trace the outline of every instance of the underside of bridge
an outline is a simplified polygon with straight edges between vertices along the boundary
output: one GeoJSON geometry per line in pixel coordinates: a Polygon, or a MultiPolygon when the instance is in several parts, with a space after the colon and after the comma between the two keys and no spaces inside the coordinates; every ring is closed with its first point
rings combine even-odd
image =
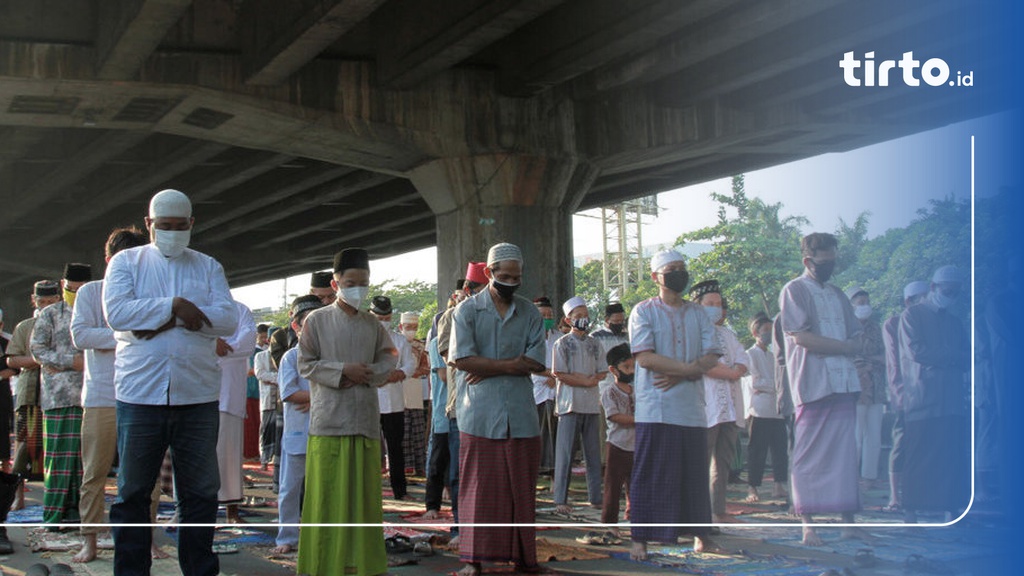
{"type": "Polygon", "coordinates": [[[544,274],[526,278],[529,292],[565,293],[571,286],[571,214],[575,211],[825,153],[843,151],[998,111],[1000,102],[979,80],[994,72],[980,56],[1015,23],[983,21],[984,3],[959,1],[711,0],[0,0],[0,306],[22,311],[33,280],[57,276],[67,260],[102,264],[102,244],[111,227],[141,222],[150,195],[166,186],[181,189],[194,199],[196,220],[192,246],[219,258],[234,286],[328,267],[332,253],[344,246],[364,246],[377,258],[439,244],[439,278],[455,278],[467,259],[481,259],[490,242],[516,241],[544,274]],[[935,56],[972,69],[976,87],[906,87],[894,71],[891,86],[850,88],[838,64],[846,51],[894,59],[910,49],[920,61],[935,56]]]}

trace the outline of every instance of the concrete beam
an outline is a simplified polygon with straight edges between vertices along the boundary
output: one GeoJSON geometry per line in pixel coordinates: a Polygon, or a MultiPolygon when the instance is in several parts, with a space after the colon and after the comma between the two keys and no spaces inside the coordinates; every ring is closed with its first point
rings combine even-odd
{"type": "Polygon", "coordinates": [[[522,96],[539,92],[655,43],[662,38],[728,7],[741,0],[701,0],[686,2],[675,0],[648,0],[641,2],[623,2],[615,0],[576,0],[561,5],[543,17],[533,21],[494,48],[500,62],[502,92],[522,96]]]}
{"type": "Polygon", "coordinates": [[[4,225],[11,225],[43,205],[62,190],[74,184],[97,169],[104,163],[137,145],[150,135],[145,132],[117,131],[105,131],[89,146],[82,149],[58,169],[29,188],[17,194],[18,200],[10,202],[4,211],[3,218],[4,225]]]}
{"type": "MultiPolygon", "coordinates": [[[[196,165],[216,156],[229,148],[223,144],[206,142],[198,145],[188,142],[150,166],[136,172],[135,176],[127,180],[109,181],[94,187],[88,197],[73,197],[77,207],[63,219],[60,226],[52,226],[38,232],[29,243],[30,248],[42,248],[54,239],[66,236],[85,224],[96,219],[121,206],[128,200],[148,196],[163,188],[173,186],[173,179],[196,165]]],[[[140,213],[139,218],[146,215],[140,213]]]]}
{"type": "Polygon", "coordinates": [[[380,31],[379,37],[389,39],[378,43],[377,78],[381,84],[400,89],[407,89],[459,63],[563,2],[564,0],[439,0],[428,2],[415,0],[406,2],[392,1],[373,17],[375,27],[380,31]]]}
{"type": "Polygon", "coordinates": [[[294,160],[296,156],[267,152],[257,152],[246,161],[232,164],[220,170],[216,174],[204,176],[200,182],[196,182],[195,187],[184,185],[185,190],[194,205],[205,202],[230,189],[250,181],[290,161],[294,160]]]}
{"type": "Polygon", "coordinates": [[[416,224],[413,228],[425,228],[434,229],[434,216],[430,211],[426,211],[416,206],[411,207],[377,212],[361,219],[362,226],[357,230],[347,234],[339,235],[333,232],[318,234],[328,238],[322,241],[316,241],[316,236],[310,235],[308,244],[304,238],[301,245],[295,241],[290,244],[294,249],[307,253],[314,253],[332,246],[343,246],[368,235],[382,234],[387,235],[397,228],[406,227],[416,224]]]}
{"type": "Polygon", "coordinates": [[[274,0],[249,0],[243,4],[241,13],[245,82],[252,85],[273,85],[282,82],[314,58],[354,26],[363,20],[382,4],[385,0],[315,0],[281,2],[274,0]]]}
{"type": "Polygon", "coordinates": [[[363,191],[379,186],[393,180],[392,176],[364,171],[355,171],[325,184],[303,191],[300,198],[296,197],[281,200],[261,209],[258,216],[251,213],[244,218],[218,227],[207,234],[209,241],[214,242],[253,232],[290,217],[310,210],[327,206],[363,191]]]}
{"type": "Polygon", "coordinates": [[[96,77],[109,80],[126,80],[135,76],[143,63],[162,41],[171,27],[177,22],[188,7],[192,4],[192,0],[104,0],[96,3],[98,11],[96,44],[97,50],[96,77]]]}

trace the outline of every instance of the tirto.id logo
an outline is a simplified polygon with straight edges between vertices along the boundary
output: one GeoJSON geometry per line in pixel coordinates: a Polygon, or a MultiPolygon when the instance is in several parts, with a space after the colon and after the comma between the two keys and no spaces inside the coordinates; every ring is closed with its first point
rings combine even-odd
{"type": "Polygon", "coordinates": [[[931,58],[923,62],[915,59],[912,51],[904,52],[900,60],[885,60],[875,62],[875,51],[865,52],[863,60],[855,58],[855,51],[846,52],[838,64],[843,70],[844,82],[850,87],[869,86],[889,86],[891,72],[900,77],[905,85],[913,87],[920,86],[922,81],[927,85],[935,87],[943,85],[973,87],[973,71],[962,72],[957,69],[955,79],[951,78],[950,66],[942,58],[931,58]],[[902,72],[892,72],[897,66],[902,72]]]}

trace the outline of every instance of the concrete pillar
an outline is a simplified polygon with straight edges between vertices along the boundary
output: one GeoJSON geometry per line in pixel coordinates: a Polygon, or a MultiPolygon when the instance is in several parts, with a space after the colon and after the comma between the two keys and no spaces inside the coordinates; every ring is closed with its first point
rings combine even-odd
{"type": "Polygon", "coordinates": [[[408,175],[437,217],[438,276],[440,296],[450,293],[455,279],[463,276],[467,261],[485,260],[488,248],[498,242],[510,242],[522,248],[524,258],[523,286],[518,293],[529,299],[545,294],[557,303],[571,295],[573,288],[572,215],[597,176],[597,168],[574,157],[554,157],[506,153],[436,159],[416,168],[408,175]]]}

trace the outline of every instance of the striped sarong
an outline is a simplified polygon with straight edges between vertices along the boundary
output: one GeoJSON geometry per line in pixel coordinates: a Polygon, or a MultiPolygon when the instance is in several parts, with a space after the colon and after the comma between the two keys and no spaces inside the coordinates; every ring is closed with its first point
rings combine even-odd
{"type": "Polygon", "coordinates": [[[77,518],[81,483],[83,471],[81,456],[81,427],[83,411],[82,407],[66,407],[43,411],[43,441],[44,447],[43,468],[44,472],[43,519],[44,523],[59,523],[65,519],[65,512],[69,513],[69,518],[77,518]]]}
{"type": "MultiPolygon", "coordinates": [[[[302,524],[331,523],[383,523],[382,495],[382,483],[379,471],[381,441],[360,436],[318,436],[310,435],[307,449],[305,491],[302,510],[302,524]]],[[[387,560],[382,527],[326,527],[304,526],[300,529],[297,573],[311,576],[374,575],[387,572],[387,560]]]]}
{"type": "Polygon", "coordinates": [[[794,436],[791,467],[793,502],[796,514],[843,513],[859,510],[859,457],[855,437],[857,393],[849,394],[832,394],[820,400],[801,405],[796,408],[794,436]]]}
{"type": "MultiPolygon", "coordinates": [[[[504,439],[491,439],[475,436],[462,432],[460,438],[460,455],[459,519],[461,523],[535,523],[536,483],[540,458],[540,437],[504,439]]],[[[467,562],[495,562],[510,561],[521,567],[533,567],[537,565],[535,527],[480,527],[460,526],[460,560],[467,562]]]]}
{"type": "Polygon", "coordinates": [[[403,438],[403,448],[406,468],[412,468],[419,473],[425,472],[426,466],[426,454],[427,444],[425,411],[421,409],[408,409],[404,410],[404,418],[405,434],[403,438]]]}
{"type": "Polygon", "coordinates": [[[634,541],[675,543],[682,533],[705,537],[711,530],[707,527],[682,527],[677,524],[711,523],[711,514],[707,429],[703,427],[688,427],[668,424],[638,422],[635,427],[636,435],[632,476],[630,480],[630,510],[631,536],[634,541]],[[642,525],[649,523],[670,523],[678,526],[659,527],[642,525]]]}

